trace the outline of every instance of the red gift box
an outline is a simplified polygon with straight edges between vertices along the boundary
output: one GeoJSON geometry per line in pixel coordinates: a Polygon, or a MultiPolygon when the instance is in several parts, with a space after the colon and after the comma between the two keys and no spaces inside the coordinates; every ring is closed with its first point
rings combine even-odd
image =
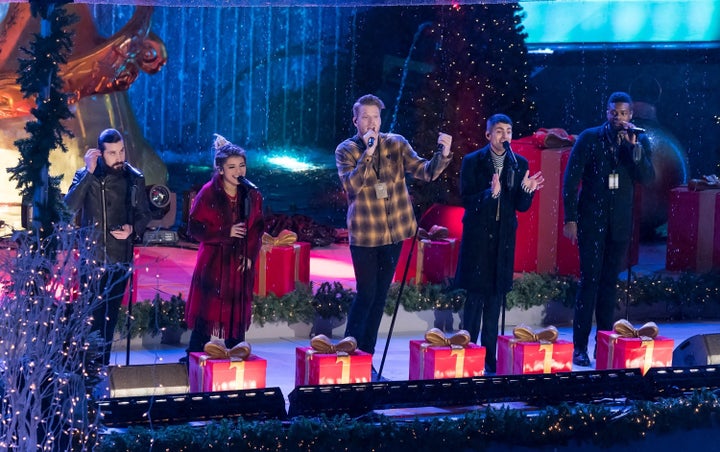
{"type": "MultiPolygon", "coordinates": [[[[459,250],[459,241],[453,237],[440,240],[434,240],[424,239],[416,241],[407,275],[406,282],[417,284],[428,283],[441,284],[449,278],[454,278],[456,269],[459,250]]],[[[404,240],[393,280],[397,282],[402,280],[410,251],[414,238],[404,240]]]]}
{"type": "Polygon", "coordinates": [[[352,354],[342,353],[319,353],[311,347],[296,347],[296,371],[295,386],[310,385],[365,383],[371,382],[372,355],[357,349],[352,354]]]}
{"type": "Polygon", "coordinates": [[[599,331],[597,335],[597,348],[596,369],[626,369],[637,368],[641,369],[643,375],[652,367],[670,367],[672,363],[672,357],[674,346],[674,339],[666,337],[658,336],[653,339],[645,339],[638,337],[624,337],[613,331],[599,331]]]}
{"type": "Polygon", "coordinates": [[[190,392],[209,392],[264,388],[266,384],[267,361],[255,355],[251,355],[244,360],[218,359],[212,359],[207,354],[200,352],[191,352],[189,358],[189,376],[190,392]]]}
{"type": "Polygon", "coordinates": [[[668,232],[666,258],[666,269],[672,271],[685,271],[706,272],[715,267],[720,267],[720,190],[712,190],[692,191],[683,186],[671,190],[668,221],[668,232]]]}
{"type": "Polygon", "coordinates": [[[572,342],[564,340],[557,340],[553,342],[529,342],[521,341],[512,336],[498,336],[497,375],[526,374],[543,374],[572,371],[572,360],[573,346],[572,342]]]}
{"type": "MultiPolygon", "coordinates": [[[[528,160],[530,175],[542,170],[545,181],[541,190],[535,193],[531,206],[526,212],[518,213],[518,230],[523,232],[517,234],[514,267],[515,272],[556,273],[560,275],[572,275],[579,276],[579,252],[577,247],[563,235],[564,219],[564,208],[562,200],[562,190],[564,174],[572,148],[570,146],[554,148],[541,148],[533,137],[524,137],[512,141],[514,151],[528,160]]],[[[634,228],[630,255],[633,264],[637,264],[639,245],[639,228],[634,228]]],[[[640,196],[640,192],[636,190],[636,203],[640,196]]],[[[639,209],[635,209],[635,218],[639,215],[639,209]]]]}
{"type": "Polygon", "coordinates": [[[296,280],[309,285],[310,244],[305,242],[297,242],[289,245],[262,246],[258,258],[258,263],[255,278],[254,293],[261,296],[266,296],[269,292],[279,297],[294,290],[296,280]]]}
{"type": "Polygon", "coordinates": [[[416,380],[475,377],[484,375],[485,361],[486,352],[485,347],[470,343],[464,346],[437,346],[422,340],[410,340],[410,351],[409,380],[416,380]]]}
{"type": "Polygon", "coordinates": [[[531,175],[541,170],[545,181],[541,190],[535,193],[533,201],[529,210],[518,214],[518,231],[523,231],[522,235],[517,233],[514,269],[517,272],[557,273],[561,275],[579,275],[579,255],[577,247],[563,236],[564,210],[562,200],[562,183],[571,150],[570,146],[548,149],[540,148],[531,136],[513,140],[512,146],[515,152],[527,159],[531,175]]]}

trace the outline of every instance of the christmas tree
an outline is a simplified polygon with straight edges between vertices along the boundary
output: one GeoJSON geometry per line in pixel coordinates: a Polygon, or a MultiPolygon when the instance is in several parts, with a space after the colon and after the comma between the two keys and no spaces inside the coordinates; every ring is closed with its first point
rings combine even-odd
{"type": "Polygon", "coordinates": [[[14,142],[20,151],[19,165],[8,169],[12,180],[17,181],[17,186],[24,202],[33,201],[33,220],[32,229],[45,236],[53,232],[53,224],[62,219],[64,211],[59,186],[60,178],[49,175],[49,153],[58,147],[64,152],[68,152],[63,140],[63,136],[72,137],[72,133],[61,122],[73,117],[68,105],[68,95],[62,91],[63,82],[59,75],[61,65],[65,64],[72,48],[72,33],[67,31],[76,20],[76,16],[68,15],[62,5],[71,2],[66,0],[51,1],[31,0],[30,5],[33,17],[39,17],[41,22],[40,33],[35,34],[29,49],[22,49],[28,58],[20,59],[17,80],[25,97],[36,97],[36,106],[31,112],[35,119],[27,122],[25,128],[29,136],[14,142]]]}
{"type": "Polygon", "coordinates": [[[431,184],[417,184],[414,194],[416,204],[422,212],[429,202],[443,201],[452,204],[459,204],[458,182],[462,156],[485,145],[485,121],[494,113],[505,113],[513,119],[513,136],[521,136],[535,130],[535,107],[531,99],[530,70],[527,56],[526,35],[522,22],[522,8],[516,3],[443,7],[438,10],[438,20],[431,30],[437,43],[433,70],[427,74],[424,86],[413,96],[418,126],[414,141],[419,143],[436,141],[437,130],[452,134],[455,159],[439,180],[431,184]]]}

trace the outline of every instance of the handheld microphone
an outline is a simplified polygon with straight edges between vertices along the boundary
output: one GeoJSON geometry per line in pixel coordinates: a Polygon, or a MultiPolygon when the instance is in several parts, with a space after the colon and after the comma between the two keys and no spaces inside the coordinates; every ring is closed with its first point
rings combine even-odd
{"type": "Polygon", "coordinates": [[[502,144],[505,150],[508,154],[510,158],[515,169],[519,168],[518,167],[518,163],[516,158],[512,150],[508,141],[504,141],[502,144]]]}
{"type": "Polygon", "coordinates": [[[636,133],[637,134],[646,133],[646,129],[638,127],[635,127],[627,129],[628,132],[636,133]]]}
{"type": "Polygon", "coordinates": [[[238,176],[237,178],[238,182],[242,185],[248,190],[258,190],[258,187],[250,181],[244,177],[242,176],[238,176]]]}
{"type": "Polygon", "coordinates": [[[130,173],[134,176],[138,178],[140,178],[144,177],[144,174],[138,169],[129,164],[126,160],[123,164],[124,169],[130,173]]]}
{"type": "Polygon", "coordinates": [[[437,152],[438,152],[442,153],[444,150],[444,145],[441,143],[439,143],[437,147],[437,152]]]}
{"type": "Polygon", "coordinates": [[[375,139],[374,137],[370,137],[368,140],[368,144],[367,146],[368,148],[373,146],[375,141],[375,139]]]}

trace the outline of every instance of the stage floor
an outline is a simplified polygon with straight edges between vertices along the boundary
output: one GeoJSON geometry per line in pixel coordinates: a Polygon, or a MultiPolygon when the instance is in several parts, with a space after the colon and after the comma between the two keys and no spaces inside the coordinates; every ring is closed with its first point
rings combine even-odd
{"type": "MultiPolygon", "coordinates": [[[[166,295],[182,293],[186,295],[195,262],[196,251],[191,247],[158,247],[139,247],[136,261],[138,300],[150,300],[158,292],[166,295]]],[[[279,387],[286,399],[295,386],[295,372],[294,359],[296,347],[309,345],[309,336],[292,334],[292,330],[279,331],[277,335],[269,338],[253,326],[247,336],[254,353],[267,360],[267,387],[279,387]]],[[[348,287],[355,287],[348,246],[344,245],[333,245],[328,247],[312,249],[310,266],[311,280],[318,284],[324,281],[338,281],[348,287]]],[[[395,381],[408,379],[409,365],[409,339],[422,339],[427,328],[419,328],[415,331],[396,332],[387,345],[388,349],[382,372],[382,376],[395,381]]],[[[163,345],[157,341],[148,345],[133,339],[130,349],[129,365],[175,363],[185,355],[185,346],[190,333],[186,333],[181,344],[177,346],[163,345]]],[[[675,339],[675,347],[694,335],[719,332],[718,322],[710,321],[659,323],[661,335],[675,339]]],[[[664,245],[641,246],[639,263],[633,270],[639,272],[663,271],[665,256],[664,245]]],[[[114,343],[111,365],[125,366],[128,348],[125,339],[114,343]]],[[[387,341],[387,328],[381,328],[373,363],[379,370],[387,341]]],[[[572,329],[569,325],[559,327],[560,339],[572,341],[572,329]]],[[[596,366],[593,359],[590,368],[574,366],[573,371],[591,370],[596,366]]],[[[511,335],[512,324],[508,324],[506,332],[511,335]]],[[[590,351],[595,346],[591,338],[590,351]]]]}

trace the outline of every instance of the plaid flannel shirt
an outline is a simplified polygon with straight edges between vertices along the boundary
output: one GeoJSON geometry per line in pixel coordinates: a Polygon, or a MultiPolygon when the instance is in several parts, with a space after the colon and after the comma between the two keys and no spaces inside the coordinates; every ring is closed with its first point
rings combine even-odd
{"type": "Polygon", "coordinates": [[[413,211],[405,180],[406,173],[417,179],[428,181],[435,180],[451,162],[452,154],[444,158],[441,152],[436,152],[430,161],[419,157],[405,138],[395,134],[380,134],[374,156],[366,156],[364,142],[357,136],[346,140],[339,144],[335,152],[336,165],[340,179],[348,199],[347,224],[349,235],[349,244],[357,246],[372,247],[396,243],[413,236],[417,224],[413,211]],[[375,186],[379,181],[386,184],[388,197],[384,199],[377,199],[375,186]]]}

